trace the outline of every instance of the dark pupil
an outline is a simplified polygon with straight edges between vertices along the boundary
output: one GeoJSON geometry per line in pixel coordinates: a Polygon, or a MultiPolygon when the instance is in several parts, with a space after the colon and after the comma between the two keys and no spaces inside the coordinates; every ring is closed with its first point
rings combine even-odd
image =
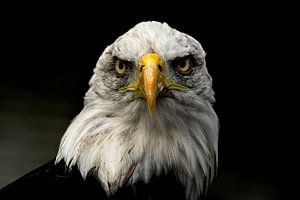
{"type": "Polygon", "coordinates": [[[122,70],[124,68],[124,64],[120,62],[119,65],[119,69],[122,70]]]}
{"type": "Polygon", "coordinates": [[[179,63],[179,67],[183,68],[183,66],[184,68],[186,64],[185,60],[180,60],[179,63]]]}

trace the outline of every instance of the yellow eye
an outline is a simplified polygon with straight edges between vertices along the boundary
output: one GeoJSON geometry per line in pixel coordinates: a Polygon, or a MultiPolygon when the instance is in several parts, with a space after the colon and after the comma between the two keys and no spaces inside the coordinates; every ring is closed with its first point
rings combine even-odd
{"type": "Polygon", "coordinates": [[[117,73],[117,75],[124,75],[126,71],[127,67],[127,66],[124,62],[120,60],[116,60],[115,65],[115,70],[117,73]]]}
{"type": "Polygon", "coordinates": [[[179,60],[178,60],[177,64],[177,68],[180,73],[184,74],[188,74],[191,70],[192,66],[191,67],[191,62],[190,58],[183,58],[179,60]]]}

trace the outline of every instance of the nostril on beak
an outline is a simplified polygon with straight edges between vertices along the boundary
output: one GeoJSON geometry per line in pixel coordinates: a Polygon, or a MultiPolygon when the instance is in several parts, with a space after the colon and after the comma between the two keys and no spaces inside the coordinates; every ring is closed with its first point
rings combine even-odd
{"type": "Polygon", "coordinates": [[[140,68],[140,72],[142,72],[142,71],[145,66],[146,65],[142,65],[140,68]]]}
{"type": "Polygon", "coordinates": [[[162,72],[163,70],[161,65],[158,65],[159,71],[162,72]]]}

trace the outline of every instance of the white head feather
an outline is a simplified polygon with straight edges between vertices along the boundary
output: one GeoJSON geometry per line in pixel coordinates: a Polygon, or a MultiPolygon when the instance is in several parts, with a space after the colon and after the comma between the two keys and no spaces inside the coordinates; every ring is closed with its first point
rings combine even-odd
{"type": "MultiPolygon", "coordinates": [[[[152,22],[144,22],[137,25],[119,38],[111,45],[107,47],[99,59],[94,70],[94,74],[90,81],[90,87],[85,97],[84,107],[78,116],[74,119],[62,138],[57,156],[56,162],[64,160],[69,168],[77,165],[84,179],[91,170],[98,178],[107,194],[112,194],[125,184],[133,184],[138,181],[148,182],[152,176],[173,171],[178,179],[185,188],[187,199],[197,199],[211,181],[217,168],[218,136],[218,119],[211,105],[214,100],[214,93],[212,89],[212,82],[205,65],[205,54],[199,42],[187,35],[169,27],[166,23],[152,22]],[[188,91],[170,91],[173,97],[158,98],[154,118],[148,114],[147,105],[144,99],[136,98],[133,92],[121,93],[117,90],[126,83],[126,80],[121,80],[113,73],[113,58],[117,57],[124,60],[128,60],[136,64],[141,56],[150,52],[154,52],[162,56],[167,64],[166,72],[170,79],[174,79],[190,88],[188,91]],[[179,78],[172,73],[172,69],[168,69],[168,63],[175,58],[192,55],[197,65],[192,75],[179,78]]],[[[128,81],[136,77],[135,68],[132,73],[127,76],[128,81]]]]}

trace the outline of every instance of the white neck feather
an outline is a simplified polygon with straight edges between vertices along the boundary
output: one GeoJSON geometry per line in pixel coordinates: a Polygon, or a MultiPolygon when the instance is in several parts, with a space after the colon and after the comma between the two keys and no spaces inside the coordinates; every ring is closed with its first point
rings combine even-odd
{"type": "Polygon", "coordinates": [[[85,102],[85,106],[81,112],[73,121],[63,136],[57,156],[56,162],[64,160],[70,168],[77,165],[84,179],[90,171],[97,176],[108,195],[112,194],[125,184],[133,184],[138,181],[148,182],[152,176],[173,171],[178,179],[186,189],[185,191],[187,199],[197,199],[211,180],[214,174],[216,168],[218,133],[218,121],[217,117],[209,103],[199,97],[199,102],[192,106],[183,104],[172,98],[162,98],[158,99],[155,116],[150,117],[144,100],[140,99],[136,99],[129,104],[121,101],[117,102],[95,98],[85,102]]]}

